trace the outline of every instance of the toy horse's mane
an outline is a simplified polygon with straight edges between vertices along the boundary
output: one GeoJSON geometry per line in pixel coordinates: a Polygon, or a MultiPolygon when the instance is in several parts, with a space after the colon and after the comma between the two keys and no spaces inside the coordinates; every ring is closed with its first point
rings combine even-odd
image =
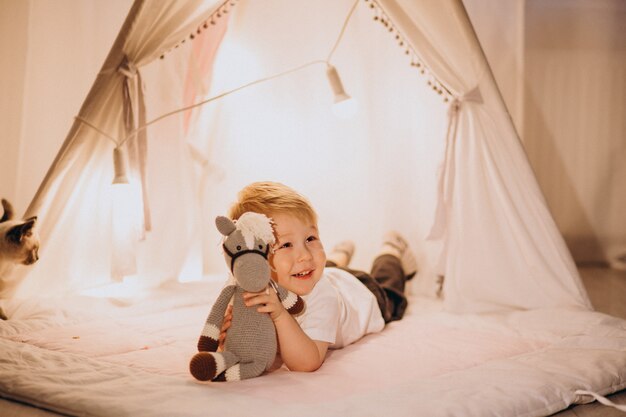
{"type": "Polygon", "coordinates": [[[271,219],[262,214],[251,212],[245,212],[235,223],[236,229],[240,230],[246,244],[249,249],[253,248],[255,239],[259,239],[268,244],[273,244],[275,240],[272,223],[271,219]]]}

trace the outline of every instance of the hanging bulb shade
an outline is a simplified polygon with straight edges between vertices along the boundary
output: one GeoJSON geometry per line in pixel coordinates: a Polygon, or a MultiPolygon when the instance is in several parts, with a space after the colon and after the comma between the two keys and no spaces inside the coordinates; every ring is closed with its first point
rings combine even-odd
{"type": "Polygon", "coordinates": [[[114,178],[112,184],[129,184],[128,178],[126,174],[126,160],[125,155],[121,147],[116,147],[113,154],[114,168],[114,178]]]}
{"type": "Polygon", "coordinates": [[[335,67],[331,65],[328,65],[327,70],[327,76],[332,90],[334,95],[334,103],[338,103],[342,101],[348,100],[351,98],[345,91],[343,84],[335,67]]]}
{"type": "Polygon", "coordinates": [[[358,104],[355,99],[348,95],[345,91],[343,84],[336,68],[332,65],[328,65],[327,70],[327,77],[334,95],[334,102],[332,110],[335,115],[341,118],[348,118],[356,114],[358,108],[358,104]]]}

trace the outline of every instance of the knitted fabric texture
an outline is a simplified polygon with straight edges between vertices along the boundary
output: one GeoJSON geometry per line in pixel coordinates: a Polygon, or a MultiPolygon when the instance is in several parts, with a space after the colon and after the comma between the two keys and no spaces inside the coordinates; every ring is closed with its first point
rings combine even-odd
{"type": "Polygon", "coordinates": [[[224,238],[224,254],[227,265],[232,265],[232,279],[224,288],[213,305],[198,341],[198,353],[193,356],[189,365],[191,374],[197,379],[203,381],[231,381],[252,378],[260,375],[271,366],[275,359],[277,348],[275,328],[269,314],[257,312],[258,306],[247,307],[244,303],[243,292],[276,291],[281,302],[288,312],[295,315],[300,314],[304,309],[304,301],[298,296],[272,282],[267,258],[268,246],[273,240],[273,234],[267,234],[267,227],[271,231],[271,220],[265,216],[257,213],[244,213],[236,223],[224,216],[216,217],[216,226],[224,238]],[[227,307],[231,299],[233,305],[231,326],[228,330],[223,352],[217,352],[219,334],[227,307]],[[244,234],[238,224],[245,225],[244,234]]]}

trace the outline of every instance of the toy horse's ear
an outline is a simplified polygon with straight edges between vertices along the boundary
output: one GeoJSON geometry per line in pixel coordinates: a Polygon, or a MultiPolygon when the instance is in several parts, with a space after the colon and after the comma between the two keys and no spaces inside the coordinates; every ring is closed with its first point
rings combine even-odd
{"type": "Polygon", "coordinates": [[[231,234],[236,228],[236,227],[233,221],[227,217],[223,216],[217,216],[215,221],[217,229],[222,235],[227,236],[231,234]]]}

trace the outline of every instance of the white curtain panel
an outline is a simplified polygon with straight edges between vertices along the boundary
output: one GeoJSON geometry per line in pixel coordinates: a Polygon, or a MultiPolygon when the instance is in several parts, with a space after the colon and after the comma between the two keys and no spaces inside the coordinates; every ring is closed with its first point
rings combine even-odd
{"type": "Polygon", "coordinates": [[[453,311],[472,312],[487,311],[504,307],[525,309],[549,306],[591,307],[572,259],[550,215],[480,48],[462,4],[456,1],[437,2],[430,7],[418,2],[386,0],[381,2],[387,9],[392,18],[405,31],[435,74],[461,98],[478,86],[484,103],[473,101],[461,102],[452,177],[453,190],[448,216],[444,290],[446,306],[453,311]]]}
{"type": "MultiPolygon", "coordinates": [[[[109,282],[111,277],[111,182],[113,178],[113,142],[82,121],[75,121],[60,151],[28,209],[26,215],[38,215],[40,219],[40,233],[43,241],[42,258],[22,281],[19,287],[6,289],[18,297],[36,294],[57,294],[109,282]]],[[[125,134],[123,115],[123,87],[126,77],[117,69],[126,58],[139,69],[193,33],[202,21],[210,15],[214,2],[191,1],[174,1],[152,2],[138,1],[134,3],[113,47],[79,113],[79,117],[116,139],[122,139],[125,134]]],[[[157,281],[171,276],[180,266],[185,244],[172,246],[150,279],[157,281]]],[[[190,226],[181,227],[174,221],[153,230],[159,247],[167,247],[167,240],[185,240],[185,236],[171,237],[171,229],[189,230],[190,226]]],[[[186,221],[194,221],[184,216],[179,216],[186,221]]],[[[158,253],[143,258],[159,257],[158,253]]],[[[171,151],[174,157],[177,151],[174,147],[171,151]]],[[[174,193],[172,200],[177,201],[174,193]]]]}

